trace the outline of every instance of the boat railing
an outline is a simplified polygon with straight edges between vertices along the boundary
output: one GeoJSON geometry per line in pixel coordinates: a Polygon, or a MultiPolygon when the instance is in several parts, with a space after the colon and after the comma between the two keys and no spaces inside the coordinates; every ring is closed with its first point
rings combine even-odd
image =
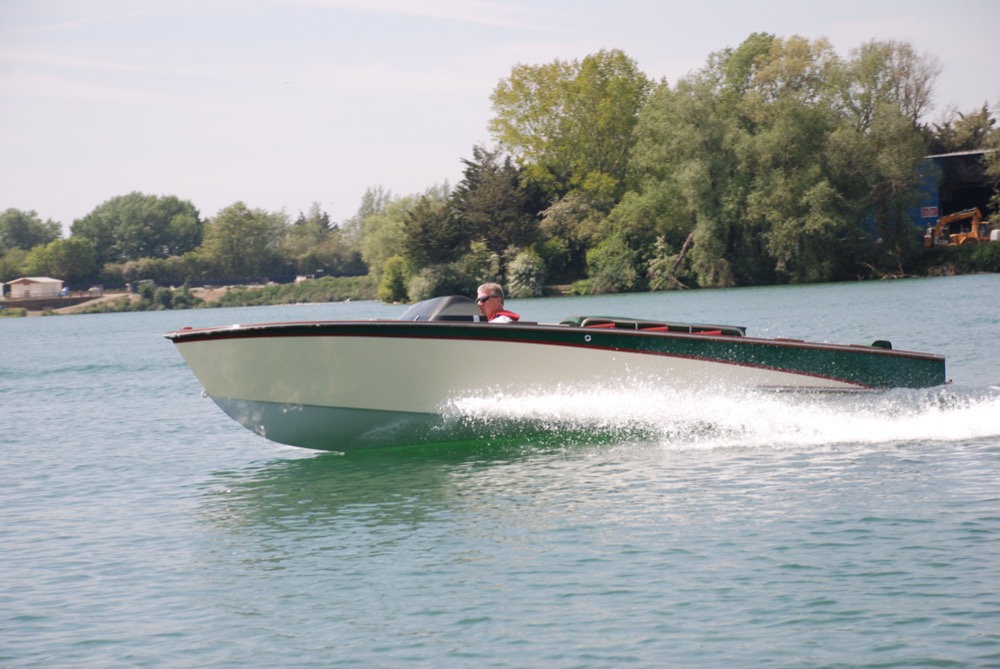
{"type": "Polygon", "coordinates": [[[577,316],[565,319],[560,324],[580,327],[602,329],[619,329],[632,330],[651,333],[657,332],[672,333],[697,334],[707,336],[732,336],[741,337],[745,336],[746,328],[741,326],[676,322],[650,321],[638,319],[614,317],[577,316]]]}

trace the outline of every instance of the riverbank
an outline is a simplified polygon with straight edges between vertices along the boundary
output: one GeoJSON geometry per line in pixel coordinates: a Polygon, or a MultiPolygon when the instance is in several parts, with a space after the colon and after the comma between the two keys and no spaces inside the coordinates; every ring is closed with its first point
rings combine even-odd
{"type": "MultiPolygon", "coordinates": [[[[0,306],[7,306],[6,315],[15,316],[65,315],[70,314],[224,306],[251,306],[376,300],[377,287],[372,276],[322,277],[294,284],[250,285],[170,289],[161,287],[134,294],[121,291],[108,293],[90,300],[59,306],[59,299],[52,300],[48,306],[35,309],[23,307],[15,301],[0,302],[0,306]]],[[[929,249],[919,266],[907,272],[873,274],[858,280],[877,280],[987,273],[1000,273],[1000,243],[929,249]]],[[[576,293],[575,285],[547,285],[545,295],[567,295],[576,293]]]]}
{"type": "MultiPolygon", "coordinates": [[[[62,307],[54,306],[61,303],[55,299],[45,302],[43,308],[33,308],[34,304],[29,303],[29,306],[23,306],[16,301],[7,301],[1,305],[12,310],[24,310],[24,315],[30,317],[50,315],[67,315],[83,313],[97,309],[104,305],[126,299],[133,304],[138,304],[141,300],[141,295],[124,291],[108,292],[100,296],[85,300],[69,299],[72,303],[62,307]]],[[[196,288],[191,290],[193,295],[207,304],[219,301],[233,286],[219,287],[196,288]]]]}
{"type": "Polygon", "coordinates": [[[291,284],[241,285],[190,288],[186,286],[176,288],[145,286],[136,294],[122,291],[105,293],[102,297],[59,307],[60,301],[55,299],[27,311],[14,302],[7,304],[10,316],[62,315],[84,313],[107,313],[133,311],[152,311],[176,309],[318,303],[375,300],[377,291],[374,279],[369,276],[345,276],[341,277],[328,277],[291,284]]]}

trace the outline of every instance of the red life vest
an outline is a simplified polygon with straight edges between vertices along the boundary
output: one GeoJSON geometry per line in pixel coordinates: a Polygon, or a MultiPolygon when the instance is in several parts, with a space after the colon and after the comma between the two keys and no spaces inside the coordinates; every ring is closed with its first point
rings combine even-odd
{"type": "Polygon", "coordinates": [[[500,310],[491,317],[490,322],[495,321],[498,317],[502,316],[506,316],[515,322],[519,320],[520,316],[516,313],[504,310],[500,310]]]}

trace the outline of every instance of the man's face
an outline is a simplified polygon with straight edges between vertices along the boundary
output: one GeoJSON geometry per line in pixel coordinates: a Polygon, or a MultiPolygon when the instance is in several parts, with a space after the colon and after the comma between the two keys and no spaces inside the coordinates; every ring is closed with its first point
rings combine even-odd
{"type": "Polygon", "coordinates": [[[484,316],[488,319],[492,317],[501,307],[499,298],[491,295],[488,293],[477,293],[477,304],[480,315],[484,316]]]}

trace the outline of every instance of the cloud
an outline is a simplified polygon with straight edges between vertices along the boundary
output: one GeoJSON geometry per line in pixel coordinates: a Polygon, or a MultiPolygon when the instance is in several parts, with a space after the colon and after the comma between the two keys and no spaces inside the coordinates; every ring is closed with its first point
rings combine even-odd
{"type": "Polygon", "coordinates": [[[82,81],[72,77],[17,70],[10,74],[0,77],[0,90],[4,91],[3,97],[40,100],[45,99],[58,99],[66,101],[97,102],[115,105],[137,105],[141,106],[189,104],[193,100],[187,100],[154,91],[139,90],[131,86],[111,86],[82,81]]]}
{"type": "Polygon", "coordinates": [[[317,6],[333,9],[341,9],[397,15],[439,19],[454,22],[527,30],[539,30],[539,20],[555,18],[555,13],[536,8],[504,3],[484,2],[464,0],[424,0],[417,2],[410,0],[296,0],[299,4],[317,6]]]}
{"type": "MultiPolygon", "coordinates": [[[[102,25],[127,22],[137,19],[145,19],[163,15],[168,11],[165,7],[161,9],[151,9],[94,16],[82,16],[78,18],[64,19],[53,22],[46,22],[39,25],[21,25],[11,33],[24,35],[71,31],[90,28],[102,25]]],[[[82,4],[78,7],[67,5],[69,10],[87,11],[87,4],[82,4]]]]}

